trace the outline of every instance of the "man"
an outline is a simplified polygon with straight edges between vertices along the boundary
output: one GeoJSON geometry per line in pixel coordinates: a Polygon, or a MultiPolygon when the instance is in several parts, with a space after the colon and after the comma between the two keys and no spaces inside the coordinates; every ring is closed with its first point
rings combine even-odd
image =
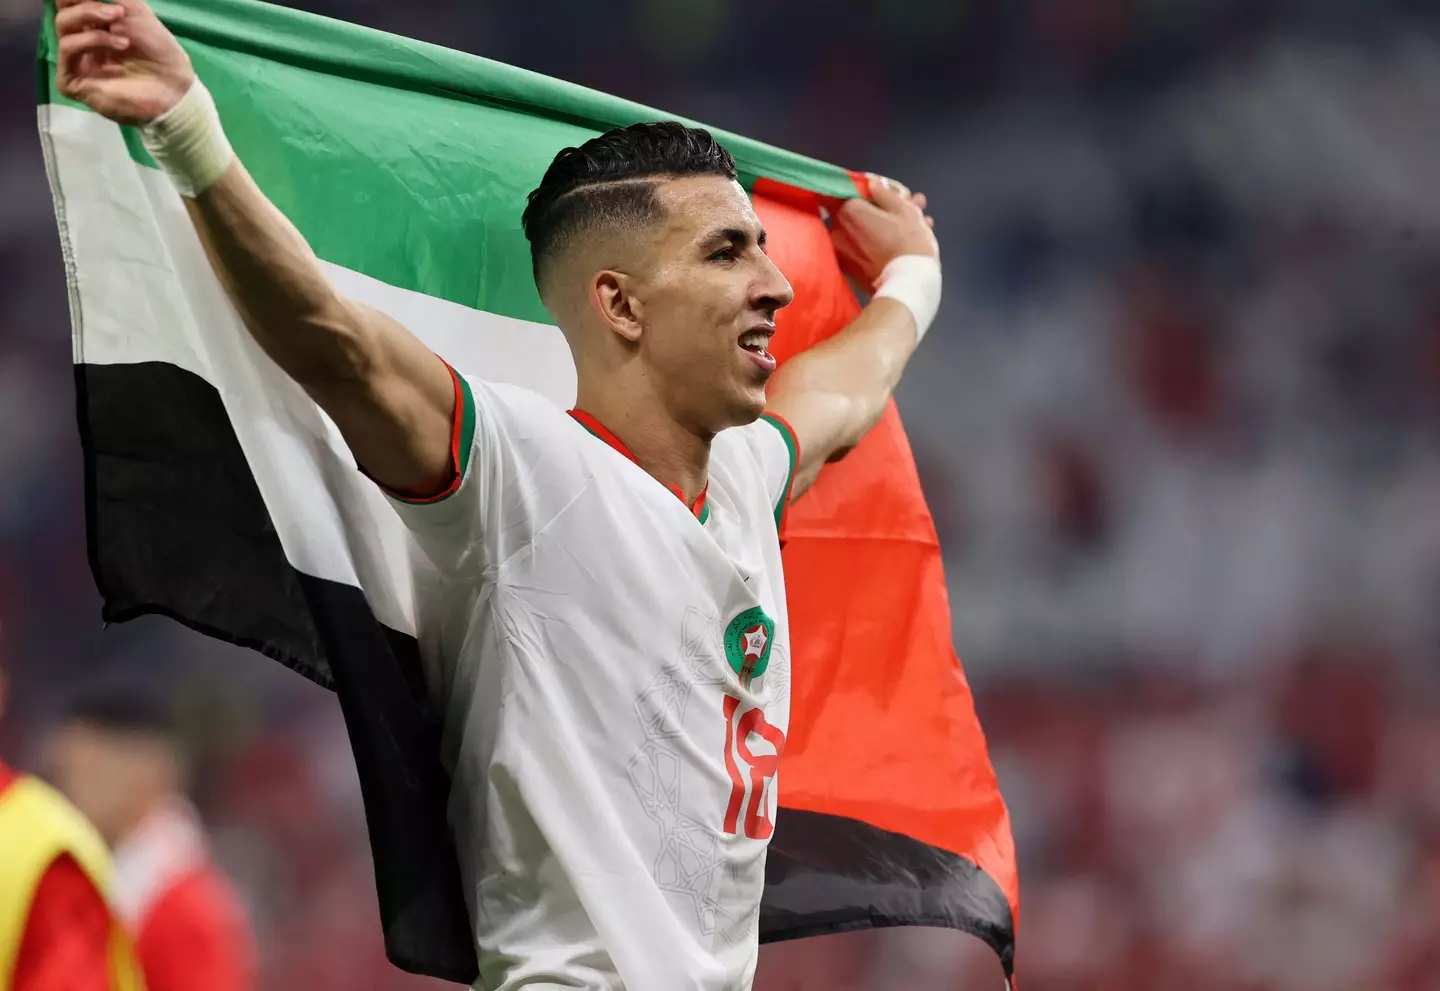
{"type": "MultiPolygon", "coordinates": [[[[112,867],[101,837],[70,803],[35,778],[15,773],[0,760],[0,991],[139,991],[142,986],[126,933],[106,902],[112,867]]],[[[0,715],[3,711],[7,686],[5,676],[0,671],[0,715]]]]}
{"type": "Polygon", "coordinates": [[[132,935],[147,991],[245,991],[252,986],[254,966],[249,929],[238,897],[208,855],[208,846],[198,816],[182,794],[183,761],[162,706],[144,694],[98,691],[77,701],[48,742],[46,759],[51,779],[95,825],[114,853],[116,908],[132,935]]]}
{"type": "Polygon", "coordinates": [[[149,151],[178,187],[214,270],[258,343],[334,420],[363,470],[383,489],[413,534],[417,625],[427,684],[444,718],[443,758],[453,775],[451,818],[485,988],[747,989],[757,960],[757,920],[788,715],[790,650],[779,542],[786,505],[874,425],[939,301],[939,254],[919,197],[886,183],[836,214],[836,245],[849,272],[878,290],[852,326],[777,370],[767,346],[792,289],[765,252],[765,237],[728,154],[706,132],[667,122],[619,129],[559,154],[531,196],[523,218],[541,298],[568,340],[579,376],[576,406],[568,415],[527,391],[457,374],[390,317],[339,296],[305,241],[258,189],[227,143],[213,104],[180,47],[141,0],[59,0],[57,87],[115,121],[139,125],[149,151]]]}

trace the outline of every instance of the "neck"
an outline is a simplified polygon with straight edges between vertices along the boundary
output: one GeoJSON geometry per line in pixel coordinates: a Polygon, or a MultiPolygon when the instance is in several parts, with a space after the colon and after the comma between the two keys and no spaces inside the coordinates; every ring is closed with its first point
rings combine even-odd
{"type": "Polygon", "coordinates": [[[576,408],[594,417],[623,443],[644,470],[663,484],[680,490],[687,506],[693,504],[707,484],[710,436],[685,425],[671,415],[659,398],[648,390],[628,388],[621,383],[609,382],[602,386],[582,381],[578,389],[576,408]]]}

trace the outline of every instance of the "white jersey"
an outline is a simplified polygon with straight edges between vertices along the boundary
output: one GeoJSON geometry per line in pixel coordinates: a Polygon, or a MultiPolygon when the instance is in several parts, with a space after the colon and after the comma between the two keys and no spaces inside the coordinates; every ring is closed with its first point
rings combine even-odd
{"type": "Polygon", "coordinates": [[[423,503],[392,500],[416,539],[418,631],[428,684],[444,714],[444,760],[454,779],[450,813],[485,989],[574,988],[639,991],[744,991],[752,986],[765,855],[776,810],[776,769],[788,726],[790,661],[787,612],[777,532],[798,453],[790,427],[773,417],[720,433],[712,444],[708,489],[693,508],[644,471],[603,427],[524,389],[457,378],[456,483],[448,493],[423,503]]]}

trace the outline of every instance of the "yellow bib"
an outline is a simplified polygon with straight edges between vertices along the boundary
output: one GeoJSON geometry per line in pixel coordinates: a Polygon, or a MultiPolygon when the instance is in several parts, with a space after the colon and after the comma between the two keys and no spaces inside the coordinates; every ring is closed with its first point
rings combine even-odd
{"type": "MultiPolygon", "coordinates": [[[[0,796],[0,991],[10,991],[19,952],[35,891],[49,866],[60,856],[68,853],[108,901],[111,885],[110,856],[100,836],[72,805],[57,792],[33,777],[25,776],[15,781],[0,796]]],[[[128,935],[111,914],[110,966],[112,991],[143,991],[143,983],[128,935]]]]}

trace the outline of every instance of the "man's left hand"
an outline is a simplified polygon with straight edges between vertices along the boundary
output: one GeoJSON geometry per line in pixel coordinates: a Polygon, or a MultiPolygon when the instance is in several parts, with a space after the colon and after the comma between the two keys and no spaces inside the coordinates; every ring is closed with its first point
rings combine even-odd
{"type": "Polygon", "coordinates": [[[901,255],[922,255],[939,258],[939,248],[932,229],[935,221],[925,213],[926,198],[923,193],[914,194],[894,180],[872,175],[869,179],[870,199],[857,198],[847,201],[835,215],[832,231],[832,239],[843,272],[867,289],[873,289],[881,272],[890,261],[901,255]]]}

